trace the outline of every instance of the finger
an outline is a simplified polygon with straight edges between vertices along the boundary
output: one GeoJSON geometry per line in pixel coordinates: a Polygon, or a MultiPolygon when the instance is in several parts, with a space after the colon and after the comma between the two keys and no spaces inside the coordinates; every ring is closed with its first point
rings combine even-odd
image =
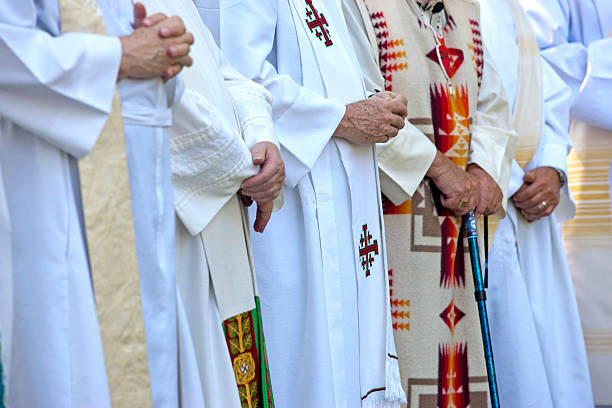
{"type": "Polygon", "coordinates": [[[176,44],[168,46],[167,55],[170,57],[176,58],[180,58],[188,55],[190,51],[190,45],[186,44],[176,44]]]}
{"type": "Polygon", "coordinates": [[[253,202],[253,200],[249,197],[241,192],[240,194],[239,192],[239,196],[243,205],[247,207],[251,206],[253,202]]]}
{"type": "Polygon", "coordinates": [[[146,17],[146,9],[143,3],[139,2],[138,2],[134,4],[133,13],[134,11],[134,20],[133,27],[136,29],[142,27],[144,24],[144,20],[146,17]]]}
{"type": "Polygon", "coordinates": [[[405,121],[403,117],[394,114],[389,116],[388,121],[390,125],[399,130],[403,128],[405,124],[405,121]]]}
{"type": "Polygon", "coordinates": [[[270,219],[273,208],[273,201],[269,201],[271,202],[259,203],[257,205],[256,219],[254,223],[254,230],[259,233],[263,233],[266,226],[270,219]]]}
{"type": "Polygon", "coordinates": [[[179,64],[175,65],[172,65],[167,67],[163,76],[165,81],[167,81],[180,73],[183,67],[183,65],[179,64]]]}
{"type": "Polygon", "coordinates": [[[262,191],[252,193],[244,192],[253,200],[259,202],[263,202],[272,201],[280,194],[280,189],[277,185],[262,191]]]}
{"type": "Polygon", "coordinates": [[[524,182],[528,184],[529,184],[533,183],[536,179],[536,174],[534,170],[533,170],[526,172],[523,178],[524,182]]]}
{"type": "Polygon", "coordinates": [[[247,190],[256,190],[260,187],[270,183],[275,180],[275,177],[281,177],[283,173],[282,167],[275,162],[267,161],[262,165],[261,170],[258,174],[247,179],[242,183],[241,188],[247,190]]]}
{"type": "Polygon", "coordinates": [[[529,186],[530,185],[523,183],[520,188],[513,194],[511,198],[513,201],[516,200],[517,196],[518,196],[526,190],[529,186]]]}
{"type": "Polygon", "coordinates": [[[168,18],[165,14],[161,13],[156,13],[152,15],[147,17],[142,21],[142,25],[145,27],[151,27],[156,25],[160,23],[168,18]]]}
{"type": "Polygon", "coordinates": [[[390,103],[391,112],[404,118],[407,116],[407,108],[406,104],[397,99],[392,99],[390,103]]]}
{"type": "Polygon", "coordinates": [[[257,143],[251,148],[251,152],[253,161],[253,164],[258,166],[264,164],[265,159],[266,157],[267,149],[267,145],[262,143],[257,143]]]}
{"type": "Polygon", "coordinates": [[[539,192],[532,197],[520,203],[517,207],[527,210],[532,210],[533,213],[533,209],[541,207],[543,209],[547,207],[549,203],[553,202],[554,200],[553,196],[546,192],[539,192]]]}
{"type": "Polygon", "coordinates": [[[517,206],[524,205],[525,202],[533,198],[537,194],[539,193],[542,187],[537,183],[533,183],[528,185],[521,193],[517,192],[514,196],[514,200],[517,206]]]}
{"type": "Polygon", "coordinates": [[[182,56],[184,57],[172,58],[170,59],[170,63],[173,65],[178,65],[190,67],[193,63],[193,59],[189,56],[182,56]]]}
{"type": "Polygon", "coordinates": [[[177,16],[173,16],[169,18],[160,23],[159,32],[160,37],[164,38],[177,37],[184,35],[186,33],[186,29],[184,24],[182,20],[177,16]]]}
{"type": "Polygon", "coordinates": [[[385,125],[383,129],[384,135],[390,138],[397,136],[398,132],[398,128],[395,127],[390,125],[385,125]]]}

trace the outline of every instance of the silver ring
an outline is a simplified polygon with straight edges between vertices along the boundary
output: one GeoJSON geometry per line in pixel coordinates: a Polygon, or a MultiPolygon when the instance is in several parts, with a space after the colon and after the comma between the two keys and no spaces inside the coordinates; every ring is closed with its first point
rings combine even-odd
{"type": "Polygon", "coordinates": [[[542,208],[546,208],[547,207],[547,203],[546,201],[542,201],[541,204],[542,208]]]}

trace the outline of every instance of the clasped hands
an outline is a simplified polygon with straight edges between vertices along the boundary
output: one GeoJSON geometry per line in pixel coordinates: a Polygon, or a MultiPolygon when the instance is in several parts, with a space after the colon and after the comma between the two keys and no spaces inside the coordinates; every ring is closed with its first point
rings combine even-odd
{"type": "Polygon", "coordinates": [[[179,74],[183,67],[192,65],[193,61],[189,55],[190,47],[194,41],[193,35],[187,32],[184,23],[179,16],[168,17],[162,13],[156,13],[148,17],[143,3],[134,3],[134,31],[128,35],[119,37],[122,49],[122,56],[118,76],[118,80],[125,78],[131,78],[142,79],[160,77],[167,80],[179,74]]]}
{"type": "Polygon", "coordinates": [[[463,216],[474,210],[477,217],[481,215],[493,215],[501,208],[503,196],[502,191],[490,175],[475,163],[469,164],[465,171],[457,166],[447,157],[437,150],[436,156],[426,175],[431,179],[441,193],[441,204],[450,210],[457,216],[463,216]]]}
{"type": "Polygon", "coordinates": [[[558,173],[554,168],[543,166],[526,172],[523,178],[524,183],[516,193],[511,198],[516,207],[527,220],[529,222],[533,222],[551,214],[559,204],[561,184],[558,173]]]}

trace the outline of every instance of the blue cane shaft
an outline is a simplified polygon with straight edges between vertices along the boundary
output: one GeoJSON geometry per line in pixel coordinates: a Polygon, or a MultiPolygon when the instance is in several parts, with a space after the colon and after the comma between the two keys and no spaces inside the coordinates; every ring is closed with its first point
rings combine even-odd
{"type": "Polygon", "coordinates": [[[468,242],[473,275],[475,293],[475,297],[478,307],[482,338],[489,385],[489,388],[492,408],[499,408],[500,406],[498,389],[496,381],[493,353],[487,314],[486,307],[486,294],[481,270],[481,266],[478,245],[477,231],[473,212],[466,216],[465,221],[468,242]]]}

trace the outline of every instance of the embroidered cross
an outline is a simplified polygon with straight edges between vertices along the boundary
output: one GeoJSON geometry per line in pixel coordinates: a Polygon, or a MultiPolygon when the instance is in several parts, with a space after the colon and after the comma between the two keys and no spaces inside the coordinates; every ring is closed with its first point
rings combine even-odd
{"type": "Polygon", "coordinates": [[[326,47],[333,45],[328,29],[324,26],[329,26],[328,22],[323,14],[319,14],[313,5],[311,0],[305,0],[307,6],[306,9],[306,14],[307,18],[305,20],[311,32],[315,34],[319,40],[324,41],[326,47]]]}
{"type": "Polygon", "coordinates": [[[373,242],[371,242],[372,237],[367,228],[367,223],[362,226],[363,233],[360,238],[359,254],[361,262],[362,269],[366,272],[366,277],[370,275],[370,268],[374,262],[374,258],[372,254],[378,255],[378,245],[377,240],[373,240],[373,242]]]}

